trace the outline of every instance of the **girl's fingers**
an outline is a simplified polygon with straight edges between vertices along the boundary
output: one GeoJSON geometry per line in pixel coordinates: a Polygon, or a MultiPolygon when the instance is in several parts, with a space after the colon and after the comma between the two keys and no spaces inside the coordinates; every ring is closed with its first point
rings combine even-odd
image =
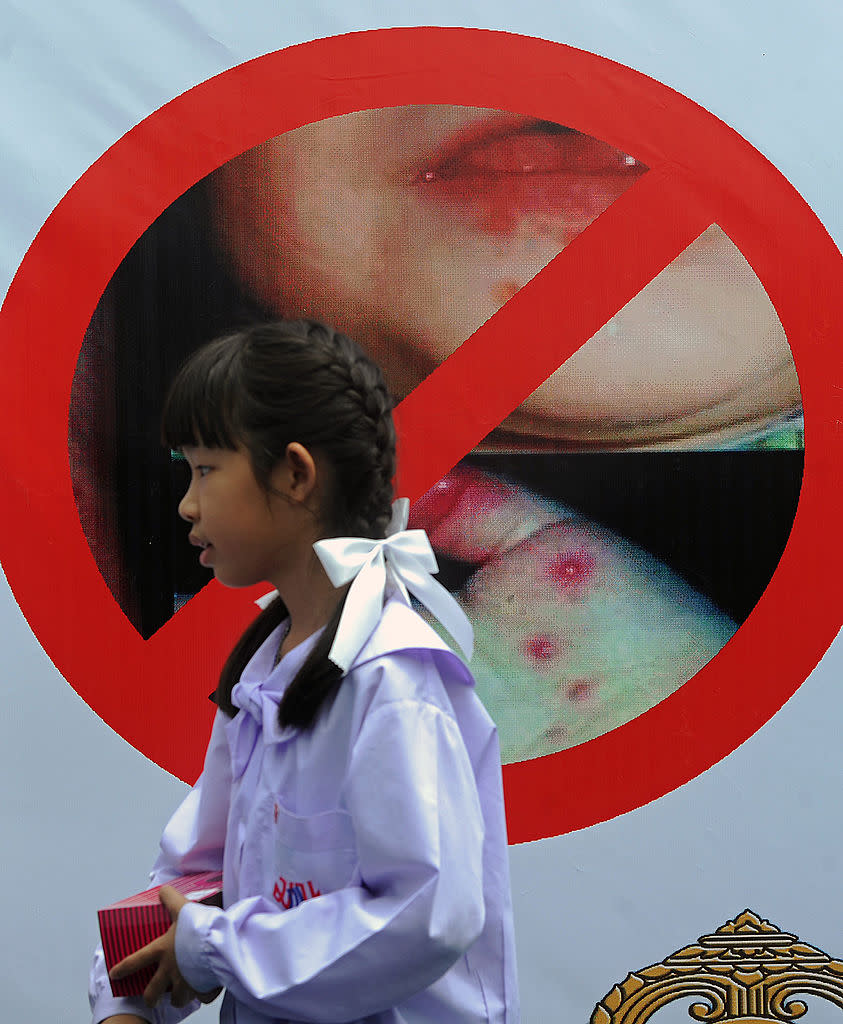
{"type": "Polygon", "coordinates": [[[157,948],[158,939],[156,941],[129,955],[113,967],[109,972],[109,979],[114,980],[119,980],[133,973],[142,968],[158,961],[160,954],[157,948]]]}
{"type": "Polygon", "coordinates": [[[175,922],[181,909],[188,900],[184,896],[171,886],[165,885],[159,890],[159,899],[161,903],[168,911],[173,922],[175,922]]]}
{"type": "Polygon", "coordinates": [[[152,979],[143,994],[143,998],[147,1005],[151,1007],[155,1007],[160,999],[171,986],[167,974],[162,964],[155,973],[152,979]]]}

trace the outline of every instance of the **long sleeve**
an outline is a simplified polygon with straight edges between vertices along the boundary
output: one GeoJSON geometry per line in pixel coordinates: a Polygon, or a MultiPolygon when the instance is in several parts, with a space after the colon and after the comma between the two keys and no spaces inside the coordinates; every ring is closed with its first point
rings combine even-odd
{"type": "MultiPolygon", "coordinates": [[[[202,774],[168,823],[162,836],[160,852],[150,876],[150,885],[163,884],[183,874],[222,869],[230,780],[228,748],[223,726],[226,719],[219,712],[215,720],[202,774]]],[[[89,993],[93,1024],[119,1013],[134,1013],[155,1024],[175,1024],[197,1008],[198,1002],[178,1011],[171,1006],[166,996],[155,1010],[145,1005],[141,997],[116,997],[112,994],[101,945],[97,945],[90,974],[89,993]]]]}
{"type": "MultiPolygon", "coordinates": [[[[484,834],[483,819],[472,767],[457,723],[447,710],[423,700],[401,699],[385,702],[366,715],[350,751],[343,801],[352,822],[358,867],[351,884],[282,911],[264,896],[242,899],[223,911],[191,904],[180,913],[176,939],[176,954],[185,979],[198,990],[223,984],[237,1001],[265,1014],[318,1022],[356,1020],[397,1005],[432,985],[462,956],[480,934],[484,921],[482,858],[484,834]]],[[[398,671],[395,659],[385,671],[398,671]]]]}
{"type": "Polygon", "coordinates": [[[165,827],[160,844],[160,852],[151,874],[152,885],[162,884],[181,875],[212,870],[222,870],[231,787],[231,774],[229,748],[225,733],[226,716],[218,711],[215,719],[202,773],[197,782],[165,827]]]}

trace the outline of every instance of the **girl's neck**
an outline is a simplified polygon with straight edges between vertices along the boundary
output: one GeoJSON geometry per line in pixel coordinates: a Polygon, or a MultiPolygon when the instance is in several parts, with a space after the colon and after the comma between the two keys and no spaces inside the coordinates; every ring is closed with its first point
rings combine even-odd
{"type": "Polygon", "coordinates": [[[311,551],[312,558],[298,573],[291,573],[282,579],[272,581],[278,590],[289,614],[289,627],[279,646],[278,658],[294,648],[328,623],[348,588],[335,588],[327,576],[315,553],[311,551]]]}

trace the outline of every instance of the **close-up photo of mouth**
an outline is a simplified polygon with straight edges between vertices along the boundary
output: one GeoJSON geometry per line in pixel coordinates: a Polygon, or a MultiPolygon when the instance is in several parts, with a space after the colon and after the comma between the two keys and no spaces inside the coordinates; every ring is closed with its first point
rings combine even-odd
{"type": "Polygon", "coordinates": [[[439,205],[467,218],[478,229],[504,238],[514,232],[521,218],[529,216],[550,230],[555,222],[562,217],[567,237],[580,232],[648,169],[631,155],[622,153],[605,143],[553,122],[513,118],[497,118],[487,122],[473,123],[447,140],[432,157],[425,160],[414,182],[423,201],[439,205]]]}

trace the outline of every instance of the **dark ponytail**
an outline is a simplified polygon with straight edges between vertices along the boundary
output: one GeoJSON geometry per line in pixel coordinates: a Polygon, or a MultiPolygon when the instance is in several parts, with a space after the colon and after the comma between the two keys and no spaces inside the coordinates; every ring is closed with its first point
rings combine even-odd
{"type": "MultiPolygon", "coordinates": [[[[379,369],[349,337],[313,321],[263,323],[213,342],[197,351],[179,371],[165,403],[162,432],[165,444],[174,449],[192,445],[248,450],[257,481],[269,492],[272,470],[293,440],[320,454],[330,467],[332,483],[322,513],[326,536],[383,537],[390,519],[395,469],[395,433],[392,415],[393,402],[379,369]]],[[[342,612],[343,598],[305,662],[285,692],[279,708],[279,724],[308,728],[339,687],[343,672],[327,659],[342,612]]],[[[248,661],[288,614],[279,597],[247,627],[222,668],[215,700],[230,717],[237,712],[230,695],[248,661]]]]}

